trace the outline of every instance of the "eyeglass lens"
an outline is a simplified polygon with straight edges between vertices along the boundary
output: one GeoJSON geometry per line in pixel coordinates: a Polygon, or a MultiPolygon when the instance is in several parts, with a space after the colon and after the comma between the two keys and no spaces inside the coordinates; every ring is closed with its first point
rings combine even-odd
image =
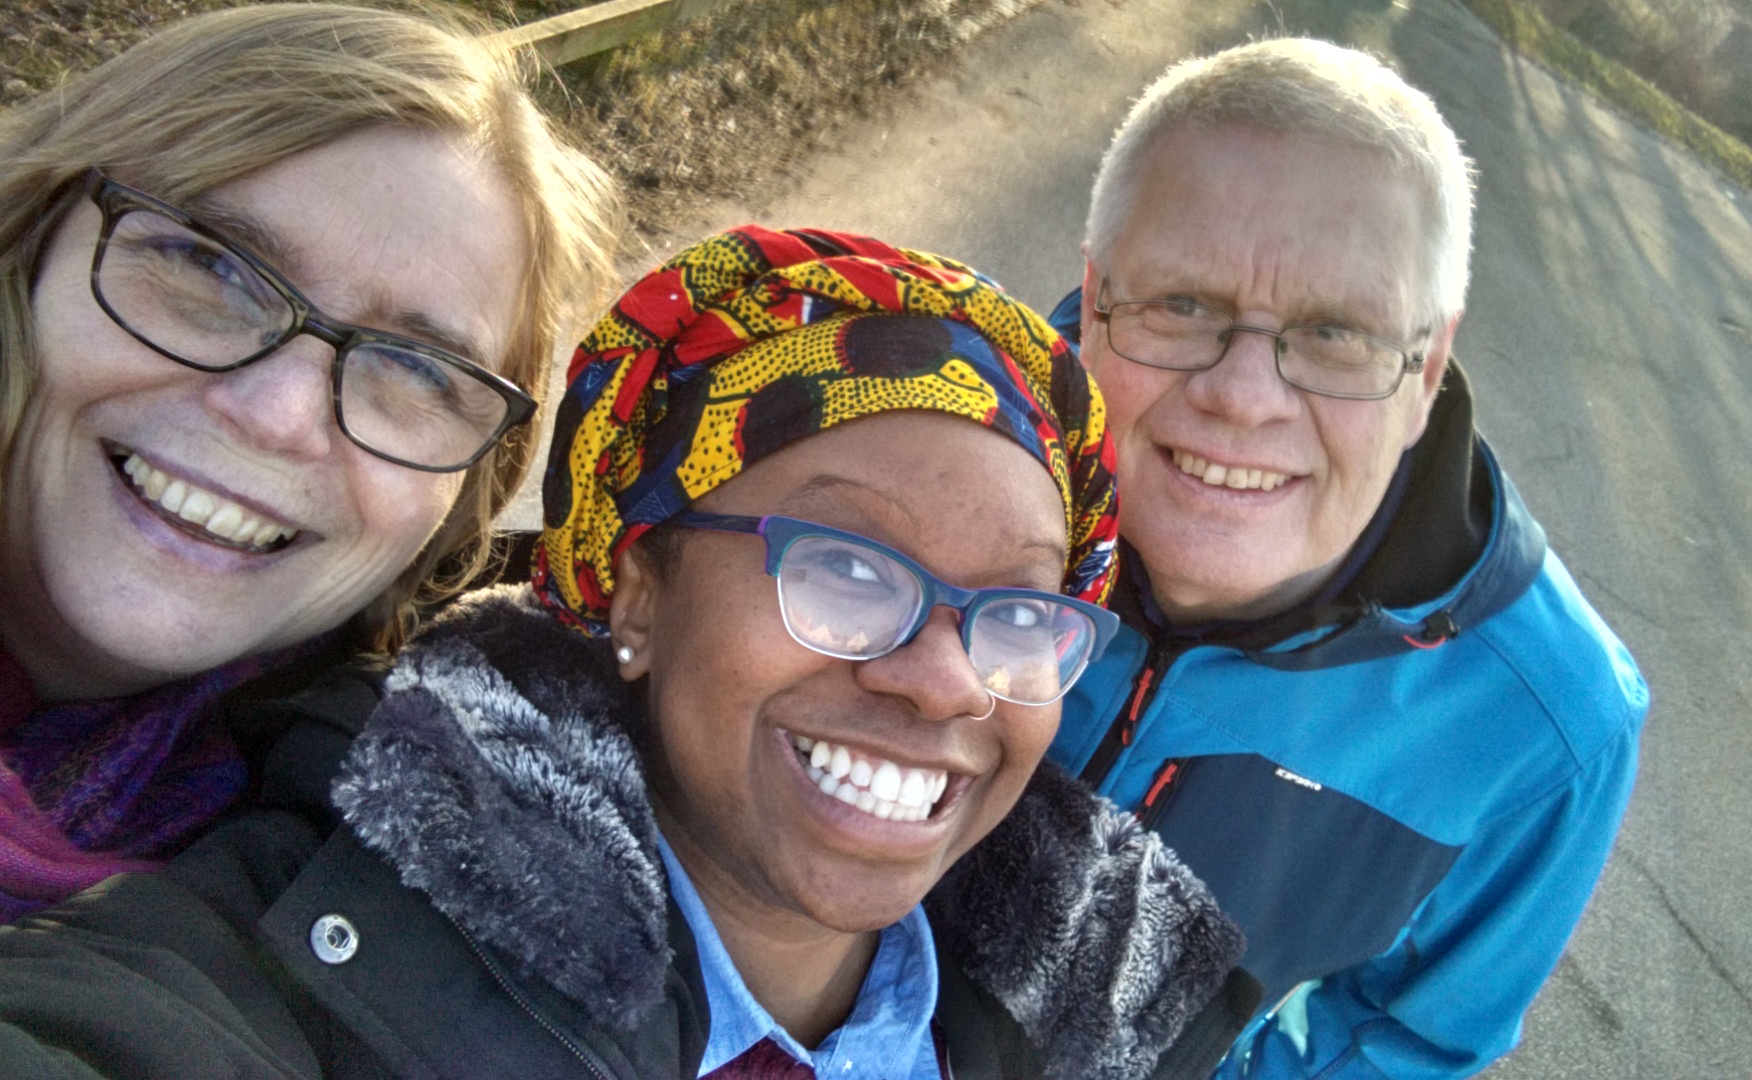
{"type": "MultiPolygon", "coordinates": [[[[1286,381],[1313,392],[1351,397],[1385,396],[1398,386],[1406,359],[1401,351],[1366,334],[1342,328],[1313,325],[1288,327],[1277,334],[1278,365],[1286,381]]],[[[1147,365],[1179,370],[1198,370],[1218,364],[1236,329],[1227,313],[1192,303],[1156,302],[1126,302],[1113,304],[1108,321],[1110,345],[1122,355],[1147,365]]]]}
{"type": "MultiPolygon", "coordinates": [[[[826,654],[849,659],[870,659],[894,650],[918,620],[924,596],[924,586],[911,570],[878,550],[838,538],[805,535],[791,542],[781,556],[777,582],[786,628],[799,643],[826,654]]],[[[993,695],[1022,704],[1043,704],[1054,700],[1080,675],[1097,637],[1093,622],[1081,611],[1038,594],[1008,595],[1000,593],[981,598],[968,612],[963,636],[975,672],[993,695]]]]}
{"type": "MultiPolygon", "coordinates": [[[[195,367],[228,369],[282,343],[298,319],[289,299],[231,248],[151,210],[133,208],[119,216],[98,263],[93,283],[100,299],[122,326],[149,344],[195,367]]],[[[362,339],[343,347],[339,415],[345,433],[367,448],[412,464],[443,469],[468,461],[496,437],[510,407],[503,395],[465,369],[408,346],[362,339]]]]}

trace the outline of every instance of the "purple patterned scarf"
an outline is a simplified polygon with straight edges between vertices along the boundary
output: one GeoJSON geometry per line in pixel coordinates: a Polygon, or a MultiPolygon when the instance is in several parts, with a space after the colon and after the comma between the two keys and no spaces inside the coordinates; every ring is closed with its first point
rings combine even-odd
{"type": "Polygon", "coordinates": [[[39,705],[21,668],[0,649],[0,925],[54,904],[117,873],[150,870],[191,841],[248,787],[247,769],[231,737],[217,720],[217,703],[228,692],[271,669],[310,656],[333,643],[333,634],[291,648],[253,657],[127,697],[39,705]]]}

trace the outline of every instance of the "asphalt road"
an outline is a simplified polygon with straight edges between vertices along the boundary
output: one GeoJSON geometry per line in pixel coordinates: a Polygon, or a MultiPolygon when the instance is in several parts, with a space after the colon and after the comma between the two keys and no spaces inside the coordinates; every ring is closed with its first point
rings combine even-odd
{"type": "Polygon", "coordinates": [[[1752,513],[1752,193],[1730,189],[1685,155],[1512,54],[1451,0],[1278,0],[1049,0],[969,44],[955,71],[903,94],[889,111],[844,130],[808,170],[736,205],[706,204],[676,228],[685,236],[745,220],[854,229],[965,259],[1044,310],[1079,278],[1081,225],[1096,159],[1132,96],[1171,60],[1279,29],[1368,46],[1395,58],[1408,78],[1433,94],[1480,168],[1475,276],[1456,350],[1475,380],[1481,426],[1591,600],[1632,647],[1654,689],[1636,792],[1611,862],[1572,945],[1528,1018],[1522,1048],[1486,1074],[1494,1080],[1741,1080],[1752,1077],[1752,662],[1740,635],[1752,627],[1752,513]]]}

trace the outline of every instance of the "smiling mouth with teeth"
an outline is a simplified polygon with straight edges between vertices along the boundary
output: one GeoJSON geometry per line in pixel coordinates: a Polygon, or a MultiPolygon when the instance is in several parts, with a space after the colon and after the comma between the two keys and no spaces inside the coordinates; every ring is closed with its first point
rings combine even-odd
{"type": "Polygon", "coordinates": [[[1269,492],[1289,481],[1289,475],[1265,470],[1224,466],[1175,448],[1172,452],[1172,461],[1183,473],[1203,481],[1206,485],[1237,490],[1255,490],[1269,492]]]}
{"type": "Polygon", "coordinates": [[[863,812],[884,820],[921,821],[928,818],[947,788],[949,774],[942,770],[904,767],[887,760],[872,758],[862,752],[845,746],[792,734],[789,738],[810,779],[822,792],[863,812]]]}
{"type": "Polygon", "coordinates": [[[137,495],[186,532],[203,540],[243,551],[266,553],[284,548],[299,532],[292,527],[261,516],[221,496],[160,471],[135,453],[129,452],[125,458],[117,454],[118,470],[128,478],[137,495]]]}

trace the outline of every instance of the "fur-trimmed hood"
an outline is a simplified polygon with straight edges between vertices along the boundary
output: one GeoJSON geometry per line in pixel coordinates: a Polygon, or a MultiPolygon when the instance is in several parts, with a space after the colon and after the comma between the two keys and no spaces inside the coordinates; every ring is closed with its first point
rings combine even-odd
{"type": "MultiPolygon", "coordinates": [[[[358,836],[457,925],[616,1027],[633,1027],[661,1002],[671,961],[666,881],[639,755],[625,724],[643,708],[616,672],[606,644],[563,627],[536,604],[528,587],[501,587],[464,598],[407,648],[388,681],[386,698],[357,741],[335,785],[335,801],[358,836]]],[[[1243,949],[1242,939],[1199,882],[1144,828],[1051,767],[1044,765],[1009,818],[959,862],[926,901],[934,932],[971,981],[1000,1002],[1036,1046],[1051,1076],[1129,1079],[1149,1076],[1161,1054],[1218,991],[1243,949]]]]}

